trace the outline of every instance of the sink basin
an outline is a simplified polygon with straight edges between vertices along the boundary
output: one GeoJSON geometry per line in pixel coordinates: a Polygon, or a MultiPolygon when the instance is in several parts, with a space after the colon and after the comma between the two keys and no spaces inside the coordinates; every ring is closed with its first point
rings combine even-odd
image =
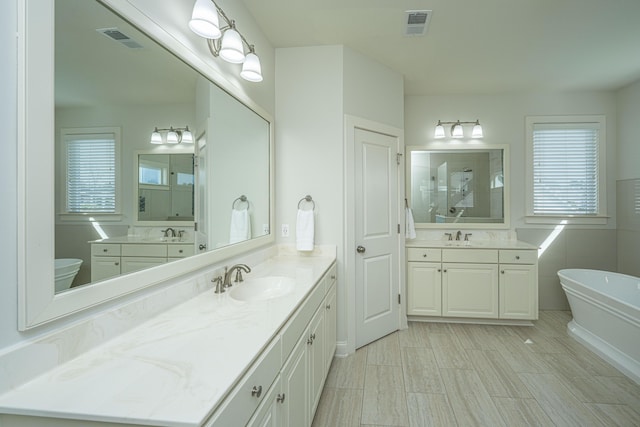
{"type": "Polygon", "coordinates": [[[295,280],[289,277],[275,276],[247,279],[242,284],[234,284],[230,291],[231,298],[240,301],[262,301],[277,298],[288,294],[294,289],[295,280]]]}
{"type": "Polygon", "coordinates": [[[461,247],[476,247],[485,246],[485,242],[475,241],[447,241],[444,246],[461,247]]]}

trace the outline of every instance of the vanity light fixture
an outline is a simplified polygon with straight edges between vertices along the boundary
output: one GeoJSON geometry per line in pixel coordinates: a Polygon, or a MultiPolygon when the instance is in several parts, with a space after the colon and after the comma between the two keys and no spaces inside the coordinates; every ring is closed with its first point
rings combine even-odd
{"type": "Polygon", "coordinates": [[[194,142],[192,133],[187,126],[183,128],[155,128],[151,135],[150,143],[158,145],[162,144],[166,141],[167,144],[176,144],[180,143],[187,144],[191,144],[194,142]],[[165,135],[164,139],[162,133],[166,133],[166,137],[165,135]]]}
{"type": "Polygon", "coordinates": [[[259,57],[255,53],[254,45],[248,43],[245,37],[238,31],[234,20],[229,19],[223,10],[212,0],[196,0],[189,25],[190,29],[199,36],[206,38],[210,52],[215,57],[219,57],[228,62],[243,65],[240,75],[243,79],[253,82],[261,82],[263,79],[259,57]],[[225,22],[225,26],[220,27],[220,17],[225,22]]]}
{"type": "Polygon", "coordinates": [[[448,124],[452,124],[450,131],[452,138],[461,138],[464,136],[463,127],[462,125],[473,125],[471,137],[477,139],[483,138],[483,133],[482,128],[478,120],[474,121],[467,121],[443,122],[439,120],[435,128],[434,138],[440,139],[445,137],[445,130],[443,125],[448,124]]]}

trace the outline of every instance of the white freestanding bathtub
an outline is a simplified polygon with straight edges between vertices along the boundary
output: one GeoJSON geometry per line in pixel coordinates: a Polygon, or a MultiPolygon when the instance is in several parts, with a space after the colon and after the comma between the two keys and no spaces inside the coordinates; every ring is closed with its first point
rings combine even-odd
{"type": "Polygon", "coordinates": [[[640,385],[640,278],[612,272],[583,269],[562,269],[558,273],[562,287],[566,294],[571,308],[573,318],[568,325],[568,333],[574,338],[606,360],[640,385]]]}
{"type": "Polygon", "coordinates": [[[60,259],[55,259],[54,263],[55,267],[55,291],[60,292],[70,288],[71,285],[80,268],[83,261],[81,259],[67,258],[60,259]]]}

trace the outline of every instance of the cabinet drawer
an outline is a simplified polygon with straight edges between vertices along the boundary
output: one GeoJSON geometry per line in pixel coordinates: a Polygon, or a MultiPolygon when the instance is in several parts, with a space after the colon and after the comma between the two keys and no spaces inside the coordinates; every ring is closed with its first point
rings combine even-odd
{"type": "Polygon", "coordinates": [[[178,258],[194,255],[194,246],[191,244],[170,244],[167,248],[167,257],[178,258]]]}
{"type": "Polygon", "coordinates": [[[91,245],[91,254],[94,256],[121,256],[121,244],[105,244],[95,243],[91,245]]]}
{"type": "Polygon", "coordinates": [[[149,257],[167,257],[167,244],[122,244],[122,256],[149,257]]]}
{"type": "Polygon", "coordinates": [[[251,417],[269,391],[280,370],[281,364],[281,343],[278,336],[271,343],[247,373],[215,412],[213,417],[204,425],[214,427],[245,426],[251,417]]]}
{"type": "Polygon", "coordinates": [[[477,263],[498,263],[498,250],[488,249],[442,249],[442,262],[454,262],[477,263]]]}
{"type": "Polygon", "coordinates": [[[407,261],[428,261],[426,262],[435,261],[441,261],[441,249],[423,248],[407,248],[407,261]]]}
{"type": "Polygon", "coordinates": [[[537,250],[499,250],[499,263],[518,264],[535,264],[537,261],[537,250]]]}

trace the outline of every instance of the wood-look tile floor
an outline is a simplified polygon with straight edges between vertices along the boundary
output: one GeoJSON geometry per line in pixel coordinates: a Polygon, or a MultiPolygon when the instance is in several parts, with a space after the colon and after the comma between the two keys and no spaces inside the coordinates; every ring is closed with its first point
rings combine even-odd
{"type": "Polygon", "coordinates": [[[497,326],[410,322],[408,329],[396,332],[366,346],[347,358],[334,358],[312,427],[438,426],[640,426],[640,387],[566,334],[566,326],[572,317],[569,311],[543,311],[533,327],[497,326]]]}

